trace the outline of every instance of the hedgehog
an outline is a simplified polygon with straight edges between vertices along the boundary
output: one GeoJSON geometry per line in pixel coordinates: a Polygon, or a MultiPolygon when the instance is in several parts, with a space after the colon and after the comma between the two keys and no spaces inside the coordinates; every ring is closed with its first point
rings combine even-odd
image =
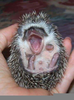
{"type": "Polygon", "coordinates": [[[7,61],[11,74],[16,83],[21,87],[29,89],[36,88],[34,89],[39,88],[44,89],[50,91],[60,82],[65,72],[67,65],[68,60],[67,58],[67,54],[65,48],[63,44],[63,39],[61,35],[58,31],[57,25],[56,27],[51,21],[47,13],[43,12],[36,13],[35,11],[31,13],[23,14],[23,15],[19,23],[19,27],[17,31],[17,33],[14,38],[11,44],[10,55],[7,61]]]}

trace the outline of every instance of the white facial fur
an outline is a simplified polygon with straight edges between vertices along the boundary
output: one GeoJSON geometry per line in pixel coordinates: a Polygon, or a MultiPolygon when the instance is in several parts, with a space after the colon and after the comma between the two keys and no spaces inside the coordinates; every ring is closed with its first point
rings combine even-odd
{"type": "MultiPolygon", "coordinates": [[[[25,29],[26,30],[33,26],[36,27],[34,26],[41,28],[43,28],[48,35],[48,37],[44,37],[44,46],[42,52],[38,55],[36,57],[34,64],[35,70],[30,71],[30,72],[34,72],[38,73],[39,71],[39,70],[43,72],[44,71],[48,70],[48,66],[50,62],[50,61],[55,53],[59,52],[60,50],[59,46],[58,45],[58,41],[56,40],[54,31],[51,31],[49,34],[49,30],[50,30],[46,24],[44,23],[46,22],[39,22],[41,23],[29,24],[25,25],[25,27],[23,24],[22,31],[23,34],[25,29]],[[55,48],[51,51],[47,51],[45,48],[46,44],[52,44],[54,47],[55,48]],[[40,61],[44,62],[43,63],[43,65],[40,65],[39,62],[40,61]]],[[[26,69],[28,66],[28,61],[26,57],[26,54],[25,53],[29,54],[33,54],[31,50],[27,41],[25,40],[24,42],[20,36],[19,35],[18,42],[21,53],[21,56],[23,63],[26,69]]],[[[49,69],[50,71],[52,70],[50,69],[49,69]]]]}

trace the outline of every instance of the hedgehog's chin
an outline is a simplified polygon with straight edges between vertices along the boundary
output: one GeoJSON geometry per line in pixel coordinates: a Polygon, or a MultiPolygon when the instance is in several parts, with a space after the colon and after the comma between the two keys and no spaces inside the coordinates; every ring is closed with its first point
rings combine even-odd
{"type": "Polygon", "coordinates": [[[29,67],[25,68],[28,72],[36,74],[46,73],[44,72],[49,73],[57,68],[58,66],[57,61],[58,63],[59,53],[55,53],[52,58],[50,62],[49,60],[48,64],[47,61],[43,62],[45,61],[41,61],[39,60],[36,64],[35,66],[35,64],[36,60],[35,62],[36,56],[37,55],[32,55],[29,60],[28,65],[28,66],[29,67]],[[46,63],[45,64],[45,62],[46,62],[46,63]]]}
{"type": "Polygon", "coordinates": [[[25,70],[32,74],[40,74],[45,73],[49,73],[56,69],[58,66],[56,66],[58,65],[54,66],[54,68],[49,68],[45,70],[46,69],[41,68],[38,70],[31,70],[27,68],[25,70]]]}

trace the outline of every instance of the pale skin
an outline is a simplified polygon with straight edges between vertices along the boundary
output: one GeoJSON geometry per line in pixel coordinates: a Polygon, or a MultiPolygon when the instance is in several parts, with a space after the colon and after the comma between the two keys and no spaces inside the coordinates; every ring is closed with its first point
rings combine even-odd
{"type": "Polygon", "coordinates": [[[15,25],[12,25],[4,29],[1,29],[0,32],[0,95],[16,95],[20,96],[23,95],[23,96],[27,95],[31,96],[32,95],[51,95],[51,94],[53,95],[55,93],[66,93],[69,88],[71,83],[74,79],[74,49],[71,54],[70,56],[71,49],[72,47],[71,43],[71,39],[69,37],[65,38],[63,42],[68,54],[69,55],[70,55],[69,61],[68,64],[64,77],[62,79],[61,83],[57,84],[57,85],[51,92],[50,94],[47,90],[39,89],[28,89],[22,88],[17,85],[13,79],[9,70],[8,67],[7,63],[2,53],[2,52],[5,48],[9,46],[12,40],[12,39],[16,32],[18,27],[18,24],[13,24],[15,25]]]}

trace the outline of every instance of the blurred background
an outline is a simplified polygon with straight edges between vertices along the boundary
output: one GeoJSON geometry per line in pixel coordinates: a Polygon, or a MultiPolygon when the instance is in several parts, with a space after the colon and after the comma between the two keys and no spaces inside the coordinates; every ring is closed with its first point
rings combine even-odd
{"type": "MultiPolygon", "coordinates": [[[[58,26],[58,29],[61,34],[64,37],[62,38],[69,37],[72,39],[72,45],[74,49],[74,0],[0,0],[0,29],[4,28],[13,24],[14,23],[18,22],[17,21],[23,14],[31,12],[35,10],[38,12],[43,11],[47,12],[48,13],[50,18],[52,22],[53,23],[58,26]]],[[[74,93],[74,85],[73,85],[72,85],[72,89],[68,92],[73,93],[74,93]]],[[[5,49],[4,54],[6,58],[7,56],[7,52],[5,49]]],[[[73,83],[72,84],[74,84],[74,81],[73,83]]]]}

